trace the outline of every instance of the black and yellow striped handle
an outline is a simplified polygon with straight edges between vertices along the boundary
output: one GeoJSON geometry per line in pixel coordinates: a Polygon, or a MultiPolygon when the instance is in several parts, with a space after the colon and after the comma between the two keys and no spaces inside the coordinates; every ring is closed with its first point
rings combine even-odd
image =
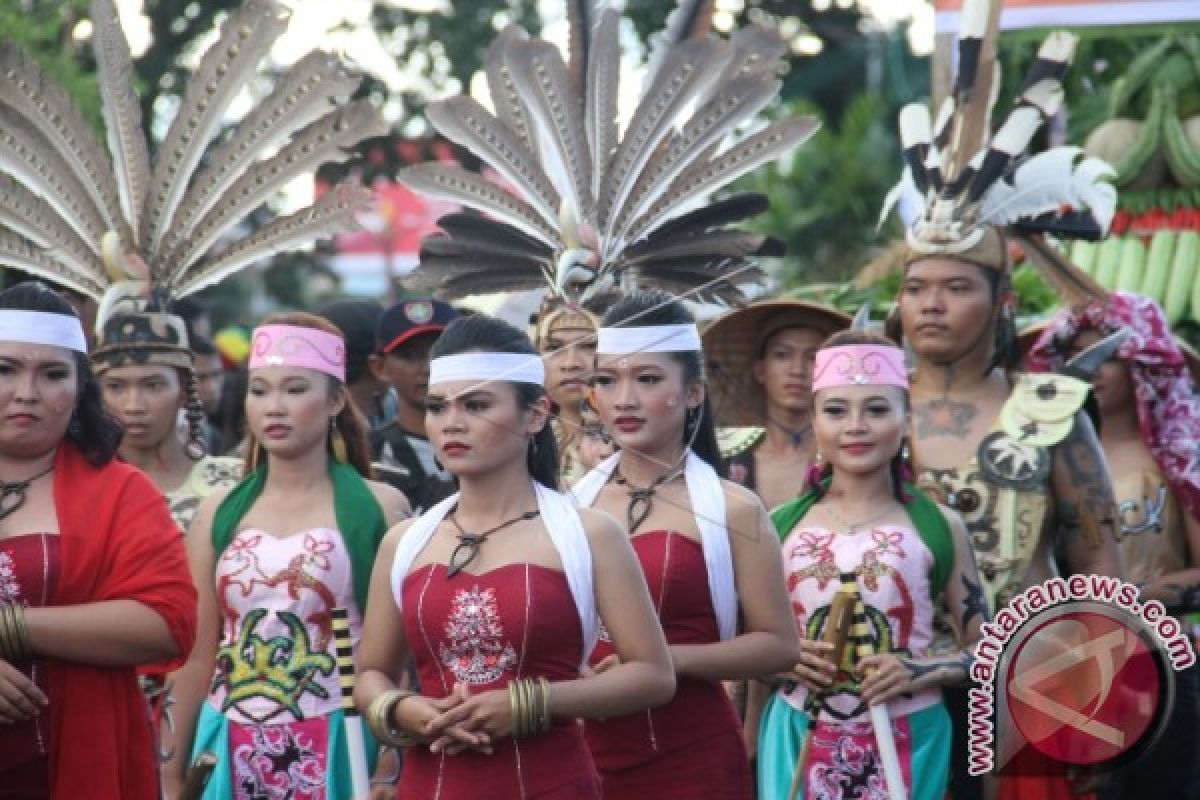
{"type": "Polygon", "coordinates": [[[347,716],[353,716],[358,714],[354,701],[355,669],[353,653],[353,643],[348,610],[344,608],[335,608],[332,613],[332,624],[334,636],[337,668],[342,701],[342,709],[347,716]]]}

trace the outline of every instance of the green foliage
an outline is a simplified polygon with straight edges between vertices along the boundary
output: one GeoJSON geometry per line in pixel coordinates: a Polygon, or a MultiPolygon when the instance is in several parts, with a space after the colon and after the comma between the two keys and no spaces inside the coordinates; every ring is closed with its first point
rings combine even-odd
{"type": "MultiPolygon", "coordinates": [[[[900,155],[891,115],[885,112],[882,100],[864,93],[853,100],[836,128],[827,124],[809,142],[797,149],[784,166],[772,165],[760,169],[739,183],[736,189],[763,192],[771,198],[770,210],[751,224],[759,230],[774,235],[786,243],[788,253],[777,275],[786,287],[805,283],[847,280],[867,261],[880,238],[874,231],[881,203],[900,172],[900,155]]],[[[788,113],[815,113],[812,108],[799,103],[788,113]]],[[[884,232],[891,234],[899,233],[895,222],[889,222],[884,232]]]]}
{"type": "Polygon", "coordinates": [[[10,1],[0,3],[0,30],[5,40],[19,45],[35,59],[39,66],[69,91],[88,119],[99,128],[101,119],[98,89],[93,71],[78,59],[80,48],[73,39],[72,34],[77,23],[87,15],[88,0],[61,0],[57,2],[18,3],[10,1]]]}

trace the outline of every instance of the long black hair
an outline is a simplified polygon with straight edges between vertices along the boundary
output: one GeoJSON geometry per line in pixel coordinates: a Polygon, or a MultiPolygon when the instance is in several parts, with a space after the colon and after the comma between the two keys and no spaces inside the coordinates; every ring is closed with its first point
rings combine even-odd
{"type": "MultiPolygon", "coordinates": [[[[440,335],[432,347],[430,354],[431,359],[470,352],[495,352],[537,356],[538,353],[529,337],[523,332],[504,321],[484,314],[456,318],[440,335]]],[[[527,451],[527,466],[532,477],[544,485],[557,490],[559,463],[556,440],[551,425],[547,424],[533,438],[527,451]]],[[[509,382],[514,390],[519,408],[527,411],[547,392],[543,386],[521,382],[509,382]]]]}
{"type": "MultiPolygon", "coordinates": [[[[77,403],[65,436],[93,466],[104,466],[112,460],[116,454],[124,433],[123,427],[117,418],[106,410],[99,385],[86,354],[73,351],[78,379],[77,403]]],[[[74,309],[62,296],[41,282],[25,282],[0,293],[0,309],[50,313],[79,318],[74,309]]]]}
{"type": "MultiPolygon", "coordinates": [[[[648,289],[635,292],[614,304],[603,316],[602,323],[603,327],[676,325],[694,324],[695,319],[678,298],[662,290],[648,289]]],[[[724,478],[725,470],[718,445],[709,396],[705,391],[704,399],[698,411],[688,413],[682,436],[684,445],[690,444],[693,451],[724,478]]],[[[701,350],[664,354],[681,365],[685,383],[706,382],[704,356],[701,350]]]]}

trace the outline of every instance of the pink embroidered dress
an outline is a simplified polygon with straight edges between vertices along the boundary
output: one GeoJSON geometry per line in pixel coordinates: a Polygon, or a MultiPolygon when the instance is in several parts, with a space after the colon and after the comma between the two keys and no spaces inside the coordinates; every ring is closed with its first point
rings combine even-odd
{"type": "MultiPolygon", "coordinates": [[[[0,541],[0,603],[30,606],[45,606],[57,586],[59,558],[59,538],[56,534],[36,533],[8,537],[0,541]]],[[[0,726],[0,798],[20,798],[30,800],[50,796],[48,713],[45,709],[39,715],[25,722],[0,726]]],[[[44,667],[39,658],[13,665],[47,694],[47,683],[44,667]]]]}
{"type": "Polygon", "coordinates": [[[347,766],[340,763],[343,756],[340,703],[332,613],[338,606],[349,609],[352,635],[357,643],[361,630],[361,616],[356,604],[350,561],[340,532],[322,527],[280,538],[262,530],[249,529],[238,532],[217,563],[215,578],[222,629],[213,681],[198,727],[197,737],[215,745],[226,765],[210,783],[204,798],[294,798],[298,800],[349,797],[347,766]]]}
{"type": "MultiPolygon", "coordinates": [[[[932,640],[934,610],[930,582],[933,555],[916,531],[907,526],[882,526],[853,533],[838,533],[801,524],[784,539],[783,552],[792,607],[802,637],[822,639],[831,602],[843,583],[855,585],[867,620],[872,651],[927,656],[932,640]]],[[[798,751],[803,752],[803,739],[811,736],[801,796],[829,800],[844,798],[887,799],[887,792],[872,724],[856,676],[856,642],[849,641],[832,688],[815,699],[815,707],[808,706],[809,690],[798,684],[784,684],[764,718],[759,754],[760,798],[771,800],[786,798],[798,751]],[[785,739],[795,740],[785,749],[780,743],[785,739]]],[[[887,702],[909,798],[939,798],[944,790],[944,766],[949,754],[949,724],[937,689],[926,689],[887,702]]]]}
{"type": "MultiPolygon", "coordinates": [[[[421,694],[436,697],[448,696],[456,683],[467,683],[472,693],[504,688],[516,678],[543,676],[552,682],[577,679],[584,648],[580,619],[566,576],[562,571],[519,562],[476,575],[464,571],[449,579],[444,564],[428,564],[412,570],[403,579],[402,615],[405,634],[415,657],[421,694]]],[[[577,722],[559,719],[548,733],[520,741],[509,738],[496,742],[492,756],[468,752],[453,756],[433,753],[418,746],[407,750],[398,796],[404,800],[599,800],[598,780],[577,722]]]]}

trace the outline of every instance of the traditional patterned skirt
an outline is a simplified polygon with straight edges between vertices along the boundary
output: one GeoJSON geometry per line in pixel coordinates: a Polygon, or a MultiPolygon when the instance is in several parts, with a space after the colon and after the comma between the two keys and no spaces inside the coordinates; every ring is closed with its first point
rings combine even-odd
{"type": "MultiPolygon", "coordinates": [[[[809,747],[798,799],[819,800],[888,800],[887,788],[871,722],[827,723],[823,718],[817,725],[813,742],[809,747]]],[[[946,790],[951,744],[951,722],[944,707],[940,703],[891,721],[906,786],[904,795],[912,800],[942,800],[946,790]]],[[[789,800],[798,758],[811,731],[809,717],[775,693],[764,711],[760,732],[757,763],[759,800],[789,800]]]]}

